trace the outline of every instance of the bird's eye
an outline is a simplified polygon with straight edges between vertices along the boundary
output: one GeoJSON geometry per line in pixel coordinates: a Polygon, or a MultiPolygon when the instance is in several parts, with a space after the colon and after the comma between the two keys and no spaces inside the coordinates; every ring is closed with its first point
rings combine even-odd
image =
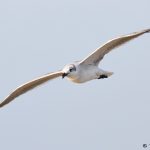
{"type": "Polygon", "coordinates": [[[72,72],[73,68],[72,69],[71,67],[69,71],[72,72]]]}

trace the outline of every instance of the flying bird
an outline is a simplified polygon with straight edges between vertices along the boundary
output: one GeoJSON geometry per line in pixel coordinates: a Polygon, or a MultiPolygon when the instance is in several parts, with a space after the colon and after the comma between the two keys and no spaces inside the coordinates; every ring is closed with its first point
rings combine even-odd
{"type": "Polygon", "coordinates": [[[65,66],[62,70],[50,73],[30,81],[22,85],[17,88],[0,103],[0,107],[2,107],[7,104],[13,100],[17,97],[34,88],[50,80],[54,79],[58,77],[62,77],[62,78],[66,77],[73,82],[78,83],[82,83],[95,79],[102,79],[107,78],[113,74],[113,72],[103,70],[98,67],[98,66],[100,62],[104,57],[105,55],[115,48],[116,48],[127,42],[140,36],[144,34],[144,33],[148,33],[150,32],[150,28],[139,32],[136,32],[126,35],[115,38],[105,43],[105,44],[98,48],[93,52],[85,58],[83,60],[74,62],[71,64],[65,66]]]}

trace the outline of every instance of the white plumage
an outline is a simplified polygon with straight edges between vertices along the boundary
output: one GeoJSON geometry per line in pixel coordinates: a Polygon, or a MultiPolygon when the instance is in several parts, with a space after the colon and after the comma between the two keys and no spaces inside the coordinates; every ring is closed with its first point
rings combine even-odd
{"type": "Polygon", "coordinates": [[[95,79],[99,79],[106,78],[112,75],[114,73],[107,71],[105,71],[99,68],[98,67],[99,63],[107,53],[108,53],[115,48],[120,46],[133,39],[138,37],[143,34],[146,33],[150,32],[150,29],[148,29],[138,32],[134,32],[134,33],[119,37],[111,40],[106,43],[97,49],[93,52],[87,57],[81,61],[80,62],[76,62],[65,66],[62,70],[56,72],[50,73],[41,77],[37,78],[22,85],[17,88],[0,103],[0,107],[2,107],[7,104],[13,100],[17,97],[34,88],[48,81],[56,78],[61,76],[64,78],[65,76],[70,80],[73,82],[78,83],[82,83],[95,79]]]}

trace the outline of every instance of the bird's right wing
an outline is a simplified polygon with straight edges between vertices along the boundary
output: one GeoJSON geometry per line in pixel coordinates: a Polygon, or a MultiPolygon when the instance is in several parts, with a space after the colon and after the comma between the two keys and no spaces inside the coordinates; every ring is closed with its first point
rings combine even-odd
{"type": "Polygon", "coordinates": [[[59,72],[55,72],[47,74],[41,77],[37,78],[22,85],[17,88],[9,95],[1,102],[0,103],[0,107],[2,107],[7,104],[13,100],[17,97],[34,88],[48,81],[63,75],[63,72],[61,71],[57,71],[59,72]]]}
{"type": "Polygon", "coordinates": [[[103,59],[104,55],[108,53],[115,48],[121,46],[121,45],[126,43],[131,40],[136,38],[145,33],[146,33],[150,32],[150,29],[148,29],[138,32],[136,32],[126,35],[119,37],[116,38],[109,41],[102,46],[97,49],[87,57],[80,62],[80,64],[93,64],[98,65],[101,60],[103,59]]]}

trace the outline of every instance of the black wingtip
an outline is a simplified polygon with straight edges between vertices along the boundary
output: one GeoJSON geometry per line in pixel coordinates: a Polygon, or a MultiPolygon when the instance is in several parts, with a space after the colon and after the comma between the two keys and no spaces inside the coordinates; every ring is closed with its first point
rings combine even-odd
{"type": "Polygon", "coordinates": [[[149,33],[150,31],[150,29],[147,29],[143,32],[145,33],[149,33]]]}
{"type": "Polygon", "coordinates": [[[5,104],[4,105],[2,101],[0,104],[0,108],[2,108],[5,104]]]}
{"type": "Polygon", "coordinates": [[[0,108],[4,106],[0,104],[0,108]]]}

